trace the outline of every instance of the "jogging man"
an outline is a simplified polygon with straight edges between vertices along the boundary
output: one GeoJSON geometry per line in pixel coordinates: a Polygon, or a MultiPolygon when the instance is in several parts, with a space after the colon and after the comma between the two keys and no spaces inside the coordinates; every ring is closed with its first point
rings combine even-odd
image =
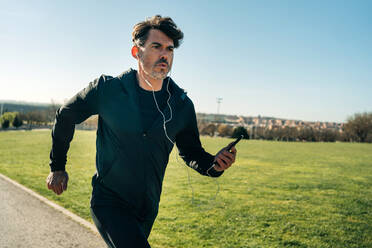
{"type": "Polygon", "coordinates": [[[55,123],[52,132],[52,147],[50,155],[51,172],[47,178],[47,187],[59,195],[67,189],[68,175],[65,169],[67,152],[74,133],[75,124],[81,123],[91,115],[98,114],[98,126],[96,144],[96,173],[92,179],[93,191],[91,201],[91,215],[98,230],[109,247],[126,247],[133,248],[150,247],[147,240],[158,211],[163,178],[171,150],[175,144],[186,164],[205,176],[218,177],[235,162],[236,150],[233,146],[231,153],[224,148],[214,156],[206,152],[201,146],[193,103],[183,90],[167,75],[172,66],[174,49],[178,47],[183,37],[183,33],[170,18],[157,15],[135,25],[132,35],[134,45],[131,51],[132,56],[138,61],[138,71],[131,69],[116,77],[102,75],[73,97],[57,111],[55,123]]]}

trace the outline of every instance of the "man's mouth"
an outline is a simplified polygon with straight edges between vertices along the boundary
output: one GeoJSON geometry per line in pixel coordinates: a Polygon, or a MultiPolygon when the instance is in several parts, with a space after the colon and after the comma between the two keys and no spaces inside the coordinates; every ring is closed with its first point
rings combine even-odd
{"type": "Polygon", "coordinates": [[[159,63],[155,65],[158,66],[162,68],[168,68],[168,65],[165,63],[159,63]]]}

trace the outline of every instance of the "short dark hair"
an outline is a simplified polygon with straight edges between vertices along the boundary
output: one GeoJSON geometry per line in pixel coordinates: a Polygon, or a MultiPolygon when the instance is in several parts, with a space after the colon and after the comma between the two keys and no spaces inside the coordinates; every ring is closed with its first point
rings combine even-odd
{"type": "Polygon", "coordinates": [[[182,41],[184,34],[177,26],[170,17],[163,17],[160,15],[156,15],[148,18],[146,20],[139,23],[134,26],[132,34],[132,40],[136,46],[143,46],[147,40],[150,29],[157,29],[161,31],[173,40],[175,48],[179,47],[181,41],[182,41]]]}

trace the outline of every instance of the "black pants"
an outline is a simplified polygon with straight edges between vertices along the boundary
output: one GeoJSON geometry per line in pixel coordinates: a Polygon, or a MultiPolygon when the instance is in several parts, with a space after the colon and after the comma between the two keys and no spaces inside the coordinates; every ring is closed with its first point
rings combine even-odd
{"type": "Polygon", "coordinates": [[[90,208],[92,217],[94,222],[102,237],[110,248],[151,248],[147,240],[148,235],[144,229],[143,223],[137,220],[135,216],[124,209],[118,206],[94,206],[90,208]]]}
{"type": "Polygon", "coordinates": [[[90,210],[92,218],[96,226],[102,237],[110,248],[150,248],[147,238],[149,237],[153,224],[156,217],[139,219],[116,194],[98,182],[95,175],[92,179],[92,183],[93,189],[91,201],[91,206],[90,210]]]}

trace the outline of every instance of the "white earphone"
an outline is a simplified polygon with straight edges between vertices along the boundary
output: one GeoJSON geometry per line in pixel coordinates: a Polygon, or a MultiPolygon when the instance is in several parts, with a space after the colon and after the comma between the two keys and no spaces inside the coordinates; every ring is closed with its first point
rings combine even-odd
{"type": "MultiPolygon", "coordinates": [[[[167,104],[170,110],[170,116],[168,120],[167,121],[165,115],[160,109],[158,103],[155,96],[155,92],[153,87],[151,83],[139,73],[138,73],[151,88],[154,101],[158,111],[162,116],[163,118],[163,128],[165,135],[170,142],[174,145],[175,145],[175,141],[173,141],[169,138],[166,127],[166,123],[170,122],[172,120],[173,116],[172,109],[169,103],[170,97],[171,99],[171,94],[169,90],[169,83],[171,75],[171,71],[170,69],[167,84],[167,91],[169,96],[167,100],[167,104]]],[[[217,189],[215,195],[210,200],[215,201],[220,190],[220,186],[217,180],[217,178],[214,178],[209,175],[209,173],[206,174],[213,179],[217,186],[217,189]]],[[[188,176],[188,181],[192,191],[192,204],[196,204],[194,202],[194,189],[193,189],[189,171],[185,166],[188,176]]],[[[137,51],[136,56],[139,60],[139,55],[137,51]]],[[[144,69],[142,66],[143,71],[148,75],[148,74],[144,69]]],[[[176,159],[178,163],[179,163],[177,155],[176,154],[176,159]]],[[[141,66],[141,63],[138,64],[141,66]]],[[[201,204],[197,205],[198,206],[201,204]]]]}
{"type": "MultiPolygon", "coordinates": [[[[170,69],[167,83],[167,91],[169,96],[167,100],[167,104],[170,110],[170,116],[168,120],[166,120],[165,114],[161,111],[155,96],[155,92],[153,87],[151,83],[144,77],[142,75],[142,77],[146,83],[147,84],[152,88],[152,92],[154,101],[157,108],[157,109],[162,116],[163,118],[163,127],[165,135],[170,142],[174,145],[175,145],[175,141],[172,141],[169,137],[166,128],[166,123],[170,122],[172,120],[173,116],[172,108],[171,107],[169,101],[171,97],[171,94],[169,90],[169,83],[171,74],[171,70],[170,69]]],[[[145,68],[142,68],[146,74],[147,74],[144,69],[145,68]]],[[[138,59],[138,52],[136,55],[138,59]]],[[[141,66],[141,63],[140,64],[141,66]]]]}

